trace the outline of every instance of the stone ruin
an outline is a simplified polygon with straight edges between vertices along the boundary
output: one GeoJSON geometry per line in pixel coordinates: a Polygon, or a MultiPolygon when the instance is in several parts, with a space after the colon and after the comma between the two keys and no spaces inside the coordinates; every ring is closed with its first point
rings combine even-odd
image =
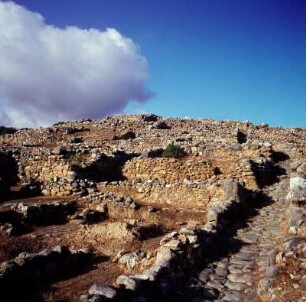
{"type": "Polygon", "coordinates": [[[19,129],[13,133],[0,136],[0,262],[0,286],[3,296],[26,301],[230,301],[306,301],[306,130],[298,128],[286,129],[235,121],[217,121],[202,119],[165,118],[154,115],[111,116],[100,120],[83,120],[58,123],[49,128],[19,129]],[[185,151],[183,156],[164,157],[162,152],[170,145],[174,145],[185,151]],[[19,289],[17,293],[12,292],[14,287],[19,289]]]}

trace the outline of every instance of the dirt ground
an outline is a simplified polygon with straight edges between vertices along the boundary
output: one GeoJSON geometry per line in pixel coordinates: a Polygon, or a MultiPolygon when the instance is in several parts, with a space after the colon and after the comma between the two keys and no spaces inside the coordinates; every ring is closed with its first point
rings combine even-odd
{"type": "MultiPolygon", "coordinates": [[[[154,212],[147,211],[150,205],[140,205],[140,209],[127,214],[125,210],[112,209],[110,218],[98,223],[90,225],[82,224],[80,220],[68,218],[65,224],[53,224],[45,226],[32,226],[31,231],[21,235],[8,237],[5,233],[0,233],[0,262],[7,261],[14,258],[21,252],[36,253],[46,249],[51,249],[58,245],[66,246],[72,249],[89,249],[94,252],[94,261],[90,268],[78,270],[64,280],[57,280],[48,286],[42,297],[46,301],[77,301],[81,295],[86,294],[90,286],[94,283],[113,285],[119,275],[140,273],[152,264],[154,259],[154,253],[163,235],[169,232],[180,228],[190,222],[200,225],[204,224],[206,211],[197,209],[168,207],[164,208],[154,207],[154,212]],[[119,251],[130,252],[140,251],[144,251],[148,259],[132,269],[123,264],[112,261],[119,251]]],[[[14,199],[1,203],[0,211],[7,211],[21,202],[27,205],[60,202],[76,199],[78,206],[77,212],[81,212],[84,208],[89,207],[85,199],[78,197],[56,198],[48,196],[40,196],[24,199],[14,199]]],[[[116,194],[123,193],[118,190],[116,194]]]]}

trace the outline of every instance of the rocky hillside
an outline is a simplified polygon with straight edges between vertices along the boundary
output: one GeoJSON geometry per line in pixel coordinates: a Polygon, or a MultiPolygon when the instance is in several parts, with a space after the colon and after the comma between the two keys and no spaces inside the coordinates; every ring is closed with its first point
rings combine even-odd
{"type": "Polygon", "coordinates": [[[204,119],[191,119],[165,118],[149,115],[112,116],[99,120],[84,120],[58,123],[49,128],[29,129],[18,129],[0,136],[0,288],[7,301],[164,301],[259,301],[306,301],[306,130],[298,128],[286,129],[235,121],[216,121],[204,119]]]}

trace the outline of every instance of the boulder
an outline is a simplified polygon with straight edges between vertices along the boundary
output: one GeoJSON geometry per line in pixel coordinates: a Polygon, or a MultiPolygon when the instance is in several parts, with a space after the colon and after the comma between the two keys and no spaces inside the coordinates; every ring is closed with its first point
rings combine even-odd
{"type": "Polygon", "coordinates": [[[51,150],[51,154],[56,155],[60,155],[64,154],[66,150],[65,149],[63,146],[58,146],[56,147],[51,150]]]}
{"type": "Polygon", "coordinates": [[[104,285],[102,285],[95,283],[90,288],[88,292],[89,295],[96,295],[108,298],[109,299],[114,299],[117,295],[117,291],[112,287],[104,285]]]}
{"type": "Polygon", "coordinates": [[[124,287],[122,288],[129,289],[135,291],[137,288],[137,283],[134,279],[124,275],[120,275],[117,279],[116,282],[119,287],[124,287]]]}
{"type": "Polygon", "coordinates": [[[287,199],[291,201],[292,203],[296,203],[302,200],[305,200],[306,196],[306,179],[298,175],[297,176],[291,177],[290,180],[290,188],[289,192],[287,196],[287,199]]]}
{"type": "Polygon", "coordinates": [[[170,129],[171,127],[167,125],[164,121],[159,121],[155,123],[154,123],[152,127],[152,128],[156,129],[167,130],[165,129],[170,129]]]}
{"type": "Polygon", "coordinates": [[[159,116],[152,114],[146,114],[148,115],[143,115],[141,116],[143,121],[146,122],[156,122],[158,120],[159,116]]]}

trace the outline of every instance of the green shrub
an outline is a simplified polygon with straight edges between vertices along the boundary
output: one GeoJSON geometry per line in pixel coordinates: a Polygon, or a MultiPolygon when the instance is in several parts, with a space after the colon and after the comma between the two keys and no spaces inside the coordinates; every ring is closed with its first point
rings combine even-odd
{"type": "Polygon", "coordinates": [[[163,150],[162,157],[168,157],[179,158],[185,156],[186,154],[184,150],[184,149],[179,146],[172,144],[170,144],[163,150]]]}
{"type": "Polygon", "coordinates": [[[242,144],[247,142],[247,135],[243,132],[239,130],[237,132],[237,140],[239,144],[242,144]]]}

